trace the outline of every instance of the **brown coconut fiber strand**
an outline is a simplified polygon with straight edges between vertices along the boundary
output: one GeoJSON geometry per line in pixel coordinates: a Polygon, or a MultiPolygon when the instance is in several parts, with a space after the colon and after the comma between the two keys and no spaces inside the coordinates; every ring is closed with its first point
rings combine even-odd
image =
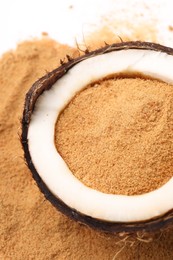
{"type": "Polygon", "coordinates": [[[112,79],[106,79],[86,88],[75,97],[61,114],[56,126],[56,142],[58,150],[75,176],[88,186],[106,193],[130,195],[136,195],[149,192],[160,187],[164,184],[172,177],[173,157],[173,86],[156,80],[141,78],[116,78],[112,79]]]}
{"type": "Polygon", "coordinates": [[[25,94],[31,86],[33,82],[50,70],[59,65],[59,59],[64,57],[67,53],[72,56],[76,55],[75,51],[66,46],[59,44],[47,39],[43,40],[29,42],[25,42],[19,45],[15,51],[6,53],[0,60],[0,157],[0,259],[5,260],[21,260],[26,259],[49,260],[55,259],[58,260],[101,260],[111,260],[115,259],[128,260],[146,259],[159,260],[168,260],[173,259],[173,235],[172,230],[159,234],[153,237],[153,242],[149,243],[150,239],[146,239],[142,234],[138,234],[138,239],[135,243],[131,241],[131,237],[121,235],[120,237],[104,235],[72,221],[60,213],[47,201],[39,190],[28,169],[25,164],[18,134],[20,130],[20,121],[24,100],[25,94]]]}

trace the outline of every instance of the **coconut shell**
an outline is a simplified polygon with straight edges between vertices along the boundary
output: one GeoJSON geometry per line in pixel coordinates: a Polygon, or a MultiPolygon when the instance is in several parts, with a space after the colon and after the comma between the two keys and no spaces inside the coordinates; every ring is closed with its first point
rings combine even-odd
{"type": "Polygon", "coordinates": [[[78,63],[84,60],[94,56],[115,51],[129,49],[136,49],[151,50],[166,53],[173,56],[173,49],[168,47],[153,43],[136,41],[138,42],[123,42],[110,45],[106,45],[106,46],[97,50],[90,52],[86,52],[86,54],[75,59],[68,57],[68,62],[66,63],[61,62],[62,65],[58,68],[48,73],[43,77],[36,81],[26,95],[23,114],[22,122],[22,128],[21,141],[24,152],[24,156],[27,164],[39,188],[44,195],[52,204],[55,207],[64,214],[74,220],[89,226],[92,228],[102,231],[112,233],[122,233],[149,232],[155,232],[166,228],[173,224],[173,210],[159,217],[145,221],[139,222],[128,223],[108,222],[101,220],[96,219],[85,215],[68,206],[61,200],[54,196],[46,185],[42,180],[39,175],[32,161],[32,157],[29,151],[27,135],[28,135],[28,129],[30,122],[33,110],[38,97],[46,90],[49,90],[55,82],[66,74],[68,70],[69,70],[78,63]]]}

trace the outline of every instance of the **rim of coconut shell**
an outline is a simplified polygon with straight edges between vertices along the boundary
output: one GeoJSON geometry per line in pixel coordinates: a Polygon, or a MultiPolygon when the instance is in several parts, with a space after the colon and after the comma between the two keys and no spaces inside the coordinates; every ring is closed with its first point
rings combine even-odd
{"type": "Polygon", "coordinates": [[[73,59],[67,55],[68,62],[64,63],[61,61],[61,66],[48,73],[34,83],[26,95],[23,113],[22,122],[21,120],[22,128],[21,141],[24,152],[24,157],[29,168],[41,192],[44,194],[45,198],[51,202],[53,206],[67,216],[76,221],[89,226],[94,229],[110,233],[134,233],[142,231],[143,232],[155,232],[166,228],[173,224],[173,209],[161,216],[148,220],[144,221],[130,222],[113,222],[97,219],[83,214],[75,209],[71,208],[67,205],[59,198],[55,197],[41,178],[35,167],[33,162],[29,151],[28,140],[28,130],[33,110],[36,102],[38,98],[45,90],[49,90],[56,81],[62,77],[74,66],[82,61],[95,56],[115,51],[132,49],[145,50],[149,50],[163,52],[170,55],[173,55],[173,49],[159,44],[149,42],[133,41],[128,42],[124,42],[107,45],[106,46],[91,52],[86,51],[85,55],[79,57],[75,59],[73,59]]]}

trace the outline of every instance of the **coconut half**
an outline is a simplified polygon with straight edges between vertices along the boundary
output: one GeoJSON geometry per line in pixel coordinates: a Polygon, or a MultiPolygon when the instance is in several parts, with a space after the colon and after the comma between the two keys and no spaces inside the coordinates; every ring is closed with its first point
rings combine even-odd
{"type": "Polygon", "coordinates": [[[114,44],[89,53],[74,60],[71,60],[38,80],[31,88],[26,96],[22,122],[22,143],[27,164],[33,175],[40,189],[48,200],[63,213],[72,218],[80,222],[100,230],[110,232],[131,232],[143,230],[146,231],[152,231],[161,229],[173,223],[173,178],[160,188],[151,192],[145,194],[133,196],[106,194],[90,188],[86,186],[76,178],[70,170],[65,162],[56,149],[54,139],[55,125],[59,114],[76,94],[90,84],[111,75],[118,73],[129,74],[134,74],[139,73],[148,77],[161,80],[168,83],[173,84],[173,49],[156,44],[143,42],[128,42],[124,43],[114,44]]]}

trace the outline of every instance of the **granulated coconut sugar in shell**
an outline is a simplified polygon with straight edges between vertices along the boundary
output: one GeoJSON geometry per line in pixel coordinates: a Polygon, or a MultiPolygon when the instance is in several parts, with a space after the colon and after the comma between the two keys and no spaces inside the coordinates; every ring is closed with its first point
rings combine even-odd
{"type": "Polygon", "coordinates": [[[62,45],[48,39],[44,39],[21,43],[15,51],[11,51],[3,55],[0,61],[0,86],[1,90],[0,101],[0,145],[1,149],[0,164],[0,259],[7,260],[15,259],[19,260],[28,259],[46,260],[53,259],[62,260],[70,259],[81,260],[96,259],[108,260],[117,259],[126,260],[149,259],[156,260],[160,259],[169,260],[173,258],[173,235],[172,230],[163,232],[153,236],[153,242],[147,243],[151,240],[142,234],[138,234],[138,239],[134,242],[131,236],[111,236],[99,233],[89,228],[72,221],[60,213],[47,201],[39,190],[28,169],[25,164],[23,157],[23,153],[18,134],[20,131],[20,118],[21,118],[25,94],[34,82],[48,71],[53,69],[59,65],[59,60],[64,58],[66,54],[76,57],[76,51],[67,46],[62,45]]]}
{"type": "Polygon", "coordinates": [[[115,194],[134,195],[142,194],[156,189],[167,183],[172,176],[173,156],[173,135],[172,131],[173,127],[172,119],[173,107],[173,86],[159,81],[139,77],[127,78],[125,74],[123,78],[118,78],[106,79],[91,85],[76,95],[59,117],[55,131],[57,149],[74,175],[86,185],[102,192],[115,194]]]}

